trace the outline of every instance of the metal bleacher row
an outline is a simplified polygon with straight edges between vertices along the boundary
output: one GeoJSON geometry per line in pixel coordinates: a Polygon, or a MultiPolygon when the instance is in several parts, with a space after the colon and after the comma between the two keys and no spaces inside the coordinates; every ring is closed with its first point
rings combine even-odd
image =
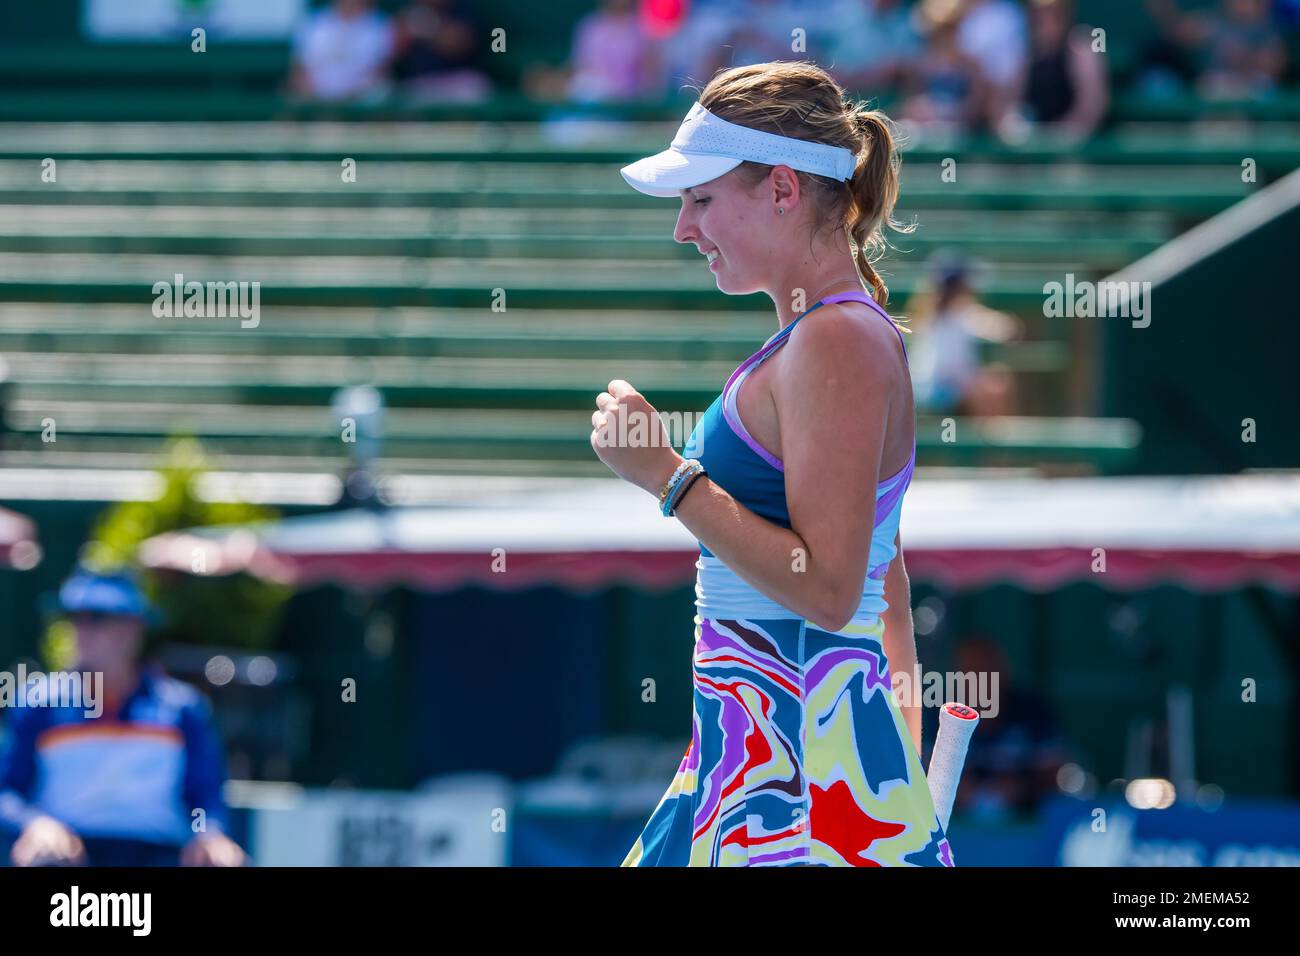
{"type": "MultiPolygon", "coordinates": [[[[11,466],[149,466],[168,434],[195,434],[232,469],[335,471],[348,455],[328,403],[340,385],[375,384],[387,402],[383,467],[407,473],[604,474],[588,444],[591,401],[612,377],[628,378],[665,411],[702,412],[734,366],[775,329],[767,298],[722,296],[694,249],[671,241],[677,202],[646,198],[625,187],[617,166],[664,145],[675,126],[676,104],[614,127],[587,127],[581,139],[551,111],[507,95],[482,106],[318,118],[223,86],[216,122],[202,119],[203,95],[175,122],[135,122],[139,101],[126,95],[61,114],[57,95],[42,115],[19,93],[0,95],[0,354],[7,366],[2,454],[11,466]],[[231,317],[155,317],[152,286],[181,273],[186,281],[260,282],[260,319],[254,329],[231,317]],[[57,181],[42,181],[42,159],[56,159],[57,181]],[[355,183],[340,176],[343,158],[358,162],[355,183]],[[49,419],[57,424],[57,442],[41,440],[49,419]]],[[[1140,104],[1119,105],[1117,123],[1085,147],[1067,149],[1036,141],[1014,149],[981,141],[922,144],[905,155],[902,218],[919,222],[883,263],[895,311],[905,318],[932,251],[955,247],[978,259],[985,302],[1023,318],[1027,338],[989,349],[1013,370],[1034,416],[960,428],[960,441],[943,441],[938,421],[923,419],[917,432],[922,464],[1060,465],[1095,471],[1121,470],[1140,438],[1132,422],[1090,418],[1094,360],[1090,322],[1043,316],[1044,282],[1105,277],[1258,188],[1239,176],[1242,156],[1255,159],[1260,183],[1291,169],[1300,150],[1299,113],[1272,105],[1250,120],[1206,129],[1192,117],[1144,115],[1140,104]],[[943,181],[941,163],[956,158],[956,182],[943,181]]]]}

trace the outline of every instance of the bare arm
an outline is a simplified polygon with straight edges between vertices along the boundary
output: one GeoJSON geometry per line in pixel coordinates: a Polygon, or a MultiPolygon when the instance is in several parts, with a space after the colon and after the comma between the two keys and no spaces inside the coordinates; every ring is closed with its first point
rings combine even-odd
{"type": "MultiPolygon", "coordinates": [[[[885,322],[858,322],[840,305],[826,305],[792,333],[773,385],[791,527],[787,529],[752,512],[706,476],[697,478],[677,505],[675,514],[696,539],[755,589],[827,631],[841,631],[862,601],[885,430],[893,397],[906,389],[906,373],[894,332],[885,322]]],[[[591,443],[598,456],[622,478],[656,495],[682,458],[668,445],[655,409],[627,381],[615,380],[597,399],[591,443]],[[646,415],[659,438],[639,446],[612,443],[609,436],[646,415]]]]}
{"type": "Polygon", "coordinates": [[[847,623],[850,613],[844,613],[835,583],[825,571],[824,562],[814,559],[809,542],[795,530],[787,530],[752,512],[710,479],[706,477],[697,480],[675,514],[698,540],[738,575],[764,594],[825,630],[837,631],[847,623]]]}
{"type": "Polygon", "coordinates": [[[918,658],[915,642],[910,599],[910,584],[905,568],[900,538],[896,535],[895,542],[897,553],[886,574],[884,592],[888,607],[882,617],[885,626],[883,644],[892,680],[897,688],[900,677],[908,682],[901,693],[900,708],[919,755],[922,749],[922,717],[920,691],[916,677],[918,658]]]}
{"type": "Polygon", "coordinates": [[[785,489],[792,529],[786,530],[754,514],[705,477],[684,498],[677,512],[682,523],[715,555],[758,590],[826,630],[837,631],[847,624],[860,603],[865,580],[884,436],[892,396],[901,387],[900,366],[892,357],[898,352],[893,331],[883,323],[856,323],[837,306],[827,305],[801,323],[784,348],[789,351],[773,384],[785,471],[785,489]]]}
{"type": "Polygon", "coordinates": [[[1109,105],[1109,86],[1104,57],[1093,52],[1087,34],[1077,28],[1069,38],[1067,49],[1067,67],[1076,90],[1075,101],[1069,112],[1061,120],[1062,126],[1074,132],[1081,138],[1091,135],[1102,121],[1109,105]]]}
{"type": "MultiPolygon", "coordinates": [[[[707,476],[697,477],[676,507],[675,514],[695,537],[760,591],[822,627],[838,631],[823,611],[831,603],[815,590],[821,579],[791,572],[802,563],[794,556],[807,554],[808,545],[798,531],[786,529],[750,511],[707,476]]],[[[667,442],[667,433],[654,408],[626,380],[615,380],[596,398],[597,411],[593,413],[591,443],[594,451],[617,475],[655,496],[683,459],[667,442]],[[622,443],[613,438],[629,425],[649,420],[654,439],[640,444],[622,443]]]]}

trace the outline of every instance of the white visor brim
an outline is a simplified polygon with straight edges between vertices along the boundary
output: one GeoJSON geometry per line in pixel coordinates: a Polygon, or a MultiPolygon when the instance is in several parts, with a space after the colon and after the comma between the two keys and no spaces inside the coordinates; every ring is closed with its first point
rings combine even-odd
{"type": "Polygon", "coordinates": [[[674,198],[682,189],[703,185],[739,166],[743,160],[721,155],[681,152],[673,147],[639,160],[621,169],[622,177],[635,189],[645,194],[663,198],[674,198]]]}
{"type": "Polygon", "coordinates": [[[856,161],[855,154],[846,148],[787,137],[731,123],[716,116],[696,102],[687,114],[668,149],[630,164],[620,170],[626,181],[637,190],[652,196],[673,197],[681,190],[711,181],[746,161],[773,166],[780,165],[841,181],[848,181],[854,172],[856,161]]]}

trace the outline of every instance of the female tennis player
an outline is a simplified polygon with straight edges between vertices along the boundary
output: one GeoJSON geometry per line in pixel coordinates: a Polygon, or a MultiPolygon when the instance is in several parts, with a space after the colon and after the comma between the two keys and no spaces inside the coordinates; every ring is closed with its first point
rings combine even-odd
{"type": "Polygon", "coordinates": [[[662,513],[678,518],[698,540],[692,741],[671,784],[623,865],[954,865],[920,765],[920,705],[901,708],[891,692],[890,667],[911,677],[916,664],[908,585],[898,533],[899,513],[915,463],[915,417],[902,334],[883,308],[888,293],[867,255],[881,245],[898,193],[898,155],[887,116],[851,103],[829,74],[809,62],[772,62],[721,71],[703,90],[668,149],[621,169],[626,182],[646,194],[682,198],[674,239],[698,247],[724,294],[766,293],[775,303],[779,330],[734,371],[679,455],[672,449],[655,410],[629,382],[615,379],[596,399],[591,442],[599,457],[619,476],[658,496],[662,513]]]}

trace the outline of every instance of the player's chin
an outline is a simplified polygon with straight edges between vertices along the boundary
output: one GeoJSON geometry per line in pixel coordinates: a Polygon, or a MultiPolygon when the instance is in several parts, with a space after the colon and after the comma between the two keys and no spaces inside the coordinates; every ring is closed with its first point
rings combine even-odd
{"type": "Polygon", "coordinates": [[[761,290],[761,285],[730,274],[725,267],[721,267],[714,275],[716,285],[719,290],[729,295],[741,295],[750,294],[761,290]]]}

